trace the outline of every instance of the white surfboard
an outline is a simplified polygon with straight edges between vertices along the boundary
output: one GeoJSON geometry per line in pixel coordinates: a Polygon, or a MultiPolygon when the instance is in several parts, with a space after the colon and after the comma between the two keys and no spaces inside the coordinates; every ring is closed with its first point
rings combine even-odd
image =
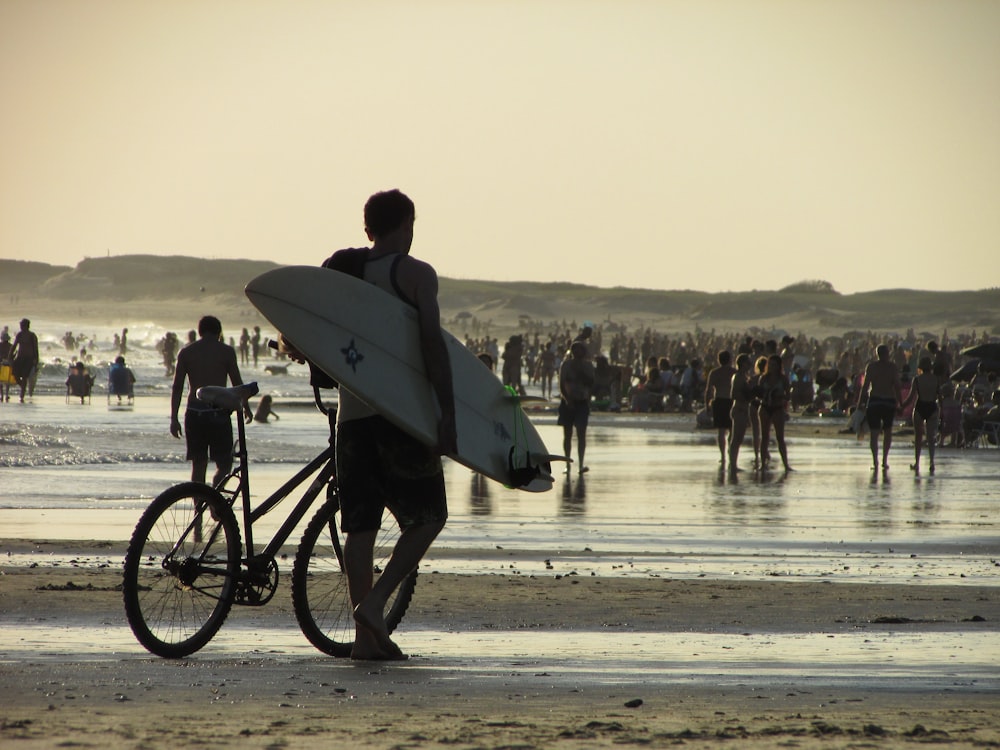
{"type": "MultiPolygon", "coordinates": [[[[291,342],[317,366],[397,426],[427,445],[436,444],[439,409],[422,361],[416,310],[376,286],[343,273],[313,266],[290,266],[269,271],[250,281],[245,291],[252,304],[291,342]]],[[[517,398],[510,395],[493,373],[459,340],[443,329],[453,375],[459,452],[450,458],[506,485],[533,492],[549,490],[553,482],[551,461],[562,457],[551,456],[517,398]]]]}

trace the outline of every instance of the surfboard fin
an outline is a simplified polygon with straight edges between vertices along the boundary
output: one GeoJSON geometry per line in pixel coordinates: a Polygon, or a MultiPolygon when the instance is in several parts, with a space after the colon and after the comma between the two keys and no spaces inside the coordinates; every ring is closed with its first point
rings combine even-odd
{"type": "Polygon", "coordinates": [[[550,400],[542,396],[526,395],[522,395],[508,391],[504,395],[504,400],[520,403],[546,403],[550,400]]]}
{"type": "Polygon", "coordinates": [[[509,486],[515,488],[524,487],[543,475],[541,463],[532,466],[530,460],[530,454],[525,450],[524,461],[525,465],[521,467],[515,467],[515,462],[516,446],[511,446],[508,456],[509,486]]]}

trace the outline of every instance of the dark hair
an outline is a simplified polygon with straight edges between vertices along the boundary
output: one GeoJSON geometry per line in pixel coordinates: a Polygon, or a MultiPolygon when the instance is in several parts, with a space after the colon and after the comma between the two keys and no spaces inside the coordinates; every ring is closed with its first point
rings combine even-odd
{"type": "Polygon", "coordinates": [[[718,353],[718,361],[720,365],[728,365],[731,361],[731,353],[727,350],[723,350],[718,353]]]}
{"type": "Polygon", "coordinates": [[[206,315],[199,320],[198,327],[198,335],[205,336],[209,334],[221,335],[222,331],[222,325],[220,320],[214,316],[206,315]]]}
{"type": "Polygon", "coordinates": [[[736,359],[736,368],[741,369],[745,366],[750,364],[750,356],[745,353],[740,353],[736,359]]]}
{"type": "Polygon", "coordinates": [[[415,217],[415,208],[413,203],[407,196],[397,189],[372,194],[365,205],[364,210],[365,228],[374,237],[383,236],[399,228],[406,220],[415,217]]]}
{"type": "Polygon", "coordinates": [[[768,357],[766,373],[768,375],[783,375],[783,370],[781,356],[774,354],[768,357]]]}

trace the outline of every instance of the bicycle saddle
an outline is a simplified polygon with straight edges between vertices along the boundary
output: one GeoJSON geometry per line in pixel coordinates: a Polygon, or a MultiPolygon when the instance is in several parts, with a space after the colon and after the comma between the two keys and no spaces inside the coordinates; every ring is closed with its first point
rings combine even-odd
{"type": "Polygon", "coordinates": [[[245,401],[259,392],[257,382],[251,382],[238,386],[231,387],[213,386],[203,386],[197,390],[196,395],[198,399],[218,408],[231,412],[240,410],[245,401]]]}

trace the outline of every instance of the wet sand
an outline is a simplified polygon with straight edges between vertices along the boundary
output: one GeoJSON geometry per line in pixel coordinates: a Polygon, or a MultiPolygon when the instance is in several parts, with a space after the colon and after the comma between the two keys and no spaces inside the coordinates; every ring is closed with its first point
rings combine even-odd
{"type": "Polygon", "coordinates": [[[917,742],[976,748],[1000,744],[1000,595],[992,586],[833,583],[822,581],[690,580],[520,573],[473,575],[421,572],[416,596],[396,638],[412,658],[406,663],[384,664],[333,659],[315,652],[298,631],[286,585],[265,608],[236,608],[217,638],[189,660],[169,661],[150,656],[134,641],[123,619],[119,589],[121,542],[55,542],[2,540],[0,554],[22,562],[0,566],[0,743],[23,748],[66,746],[117,748],[191,746],[258,748],[331,746],[340,741],[351,747],[610,747],[619,745],[717,747],[724,738],[738,740],[740,747],[913,747],[917,742]]]}

